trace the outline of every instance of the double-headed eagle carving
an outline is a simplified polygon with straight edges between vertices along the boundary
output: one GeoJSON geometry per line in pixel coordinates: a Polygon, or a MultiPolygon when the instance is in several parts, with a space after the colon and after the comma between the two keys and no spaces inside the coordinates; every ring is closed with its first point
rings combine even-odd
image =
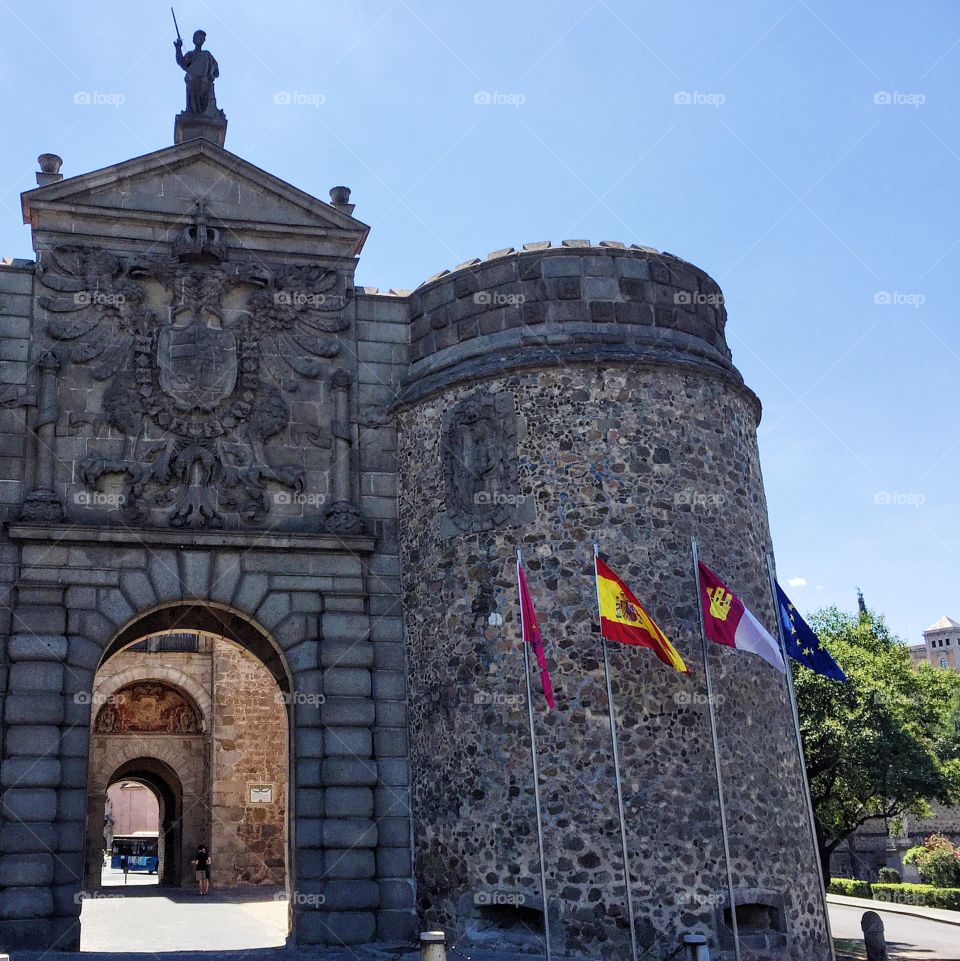
{"type": "Polygon", "coordinates": [[[94,379],[105,383],[101,410],[92,420],[96,428],[110,427],[113,451],[91,451],[80,464],[81,480],[94,488],[105,474],[123,475],[125,510],[132,521],[155,509],[165,510],[171,526],[223,527],[223,512],[236,512],[247,523],[260,521],[268,511],[267,481],[300,490],[303,472],[297,467],[271,465],[264,448],[268,441],[288,428],[290,415],[287,398],[305,378],[317,378],[340,349],[335,334],[348,326],[344,308],[352,293],[337,270],[318,265],[266,266],[221,262],[217,257],[156,255],[126,258],[97,249],[75,246],[44,251],[38,277],[50,293],[39,301],[49,313],[47,332],[66,360],[88,366],[94,379]]]}

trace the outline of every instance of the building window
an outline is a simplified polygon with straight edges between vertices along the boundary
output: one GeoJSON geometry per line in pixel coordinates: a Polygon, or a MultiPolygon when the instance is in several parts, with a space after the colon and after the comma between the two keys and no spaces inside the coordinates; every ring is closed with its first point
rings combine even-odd
{"type": "Polygon", "coordinates": [[[943,668],[947,668],[948,666],[948,662],[946,657],[945,656],[941,656],[940,661],[940,667],[943,668]]]}

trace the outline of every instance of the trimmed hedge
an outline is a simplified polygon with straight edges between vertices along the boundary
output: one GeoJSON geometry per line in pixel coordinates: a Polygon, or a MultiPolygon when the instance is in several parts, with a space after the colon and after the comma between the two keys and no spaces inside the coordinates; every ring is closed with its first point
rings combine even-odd
{"type": "Polygon", "coordinates": [[[854,897],[870,899],[872,896],[870,883],[865,881],[853,879],[841,878],[831,878],[827,891],[831,893],[850,897],[854,897]]]}
{"type": "Polygon", "coordinates": [[[878,900],[902,904],[908,904],[960,911],[960,888],[940,888],[926,884],[881,884],[877,883],[872,885],[873,897],[878,900]]]}

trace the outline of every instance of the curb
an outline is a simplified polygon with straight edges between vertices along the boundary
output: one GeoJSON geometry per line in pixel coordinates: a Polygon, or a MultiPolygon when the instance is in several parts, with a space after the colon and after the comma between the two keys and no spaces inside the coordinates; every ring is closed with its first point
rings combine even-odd
{"type": "Polygon", "coordinates": [[[884,901],[843,896],[828,893],[826,897],[828,904],[834,904],[853,907],[861,907],[867,910],[913,916],[936,922],[960,927],[960,912],[947,910],[909,905],[884,901]]]}

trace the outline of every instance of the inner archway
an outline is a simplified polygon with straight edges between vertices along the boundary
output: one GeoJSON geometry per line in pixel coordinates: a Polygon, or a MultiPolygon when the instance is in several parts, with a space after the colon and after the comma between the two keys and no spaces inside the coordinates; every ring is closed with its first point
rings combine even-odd
{"type": "MultiPolygon", "coordinates": [[[[151,833],[156,832],[156,879],[158,884],[174,886],[179,885],[182,874],[182,785],[175,771],[157,758],[141,757],[125,762],[115,773],[107,790],[108,812],[106,818],[112,822],[112,842],[108,850],[108,869],[103,872],[102,882],[105,886],[122,883],[125,879],[117,877],[118,860],[124,856],[146,860],[149,856],[145,842],[151,833]],[[149,796],[155,808],[152,827],[148,826],[143,813],[135,809],[144,806],[138,801],[129,804],[130,811],[123,811],[119,799],[133,788],[149,796]],[[134,843],[123,843],[130,838],[134,843]]],[[[128,869],[138,874],[149,874],[151,864],[130,864],[128,869]]]]}
{"type": "Polygon", "coordinates": [[[105,805],[108,793],[122,784],[141,785],[156,797],[158,815],[157,842],[157,885],[147,888],[139,876],[127,893],[179,900],[197,896],[195,858],[198,845],[204,844],[211,854],[211,896],[238,899],[282,901],[289,865],[289,764],[288,683],[283,662],[266,637],[228,611],[194,605],[155,611],[125,630],[107,648],[92,685],[90,768],[88,784],[88,850],[86,887],[94,891],[101,883],[105,805]],[[240,629],[246,633],[242,643],[235,635],[240,629]]]}

